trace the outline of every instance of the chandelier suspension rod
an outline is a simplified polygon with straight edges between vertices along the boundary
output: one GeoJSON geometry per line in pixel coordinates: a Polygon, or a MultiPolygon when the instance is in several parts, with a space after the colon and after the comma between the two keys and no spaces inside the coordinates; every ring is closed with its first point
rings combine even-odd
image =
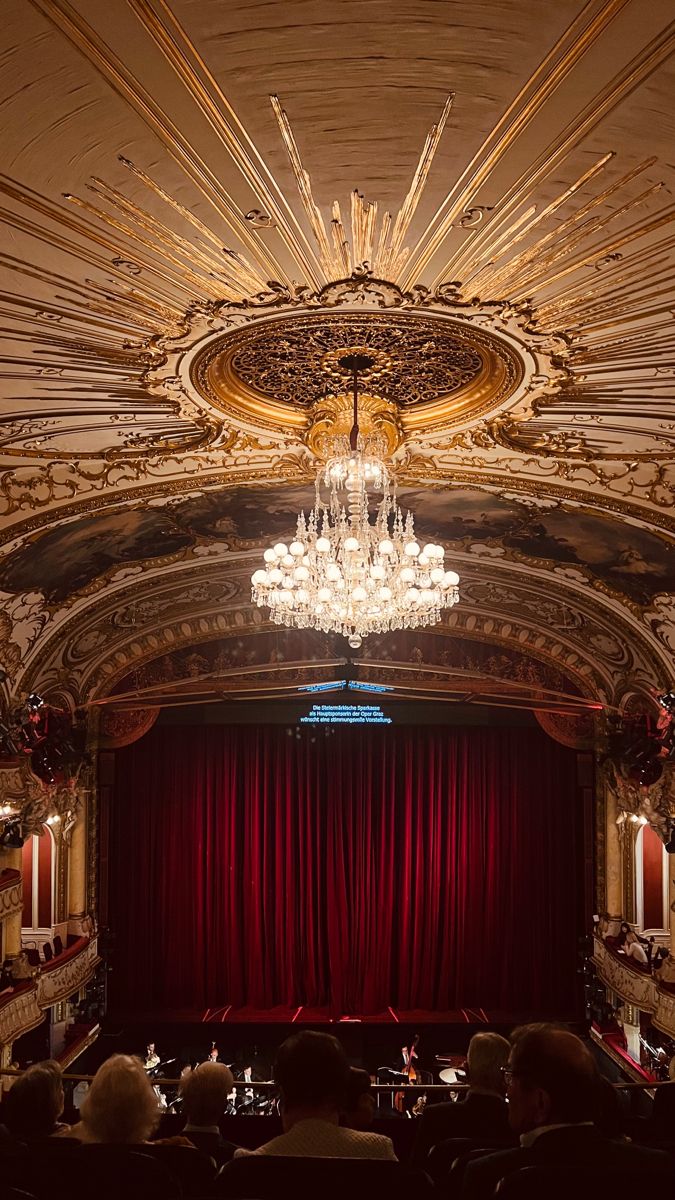
{"type": "Polygon", "coordinates": [[[350,449],[355,452],[358,448],[358,437],[359,433],[358,418],[358,366],[355,358],[353,369],[353,425],[350,434],[350,449]]]}
{"type": "Polygon", "coordinates": [[[359,371],[368,371],[374,366],[375,360],[372,356],[364,353],[353,353],[342,356],[338,361],[338,365],[352,374],[353,410],[353,424],[349,436],[349,445],[352,452],[358,451],[359,426],[358,421],[358,377],[359,371]]]}

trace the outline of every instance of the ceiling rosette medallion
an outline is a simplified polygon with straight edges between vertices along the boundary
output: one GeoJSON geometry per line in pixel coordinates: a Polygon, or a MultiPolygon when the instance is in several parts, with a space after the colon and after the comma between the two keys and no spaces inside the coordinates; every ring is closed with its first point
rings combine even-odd
{"type": "Polygon", "coordinates": [[[279,284],[245,302],[215,302],[195,307],[189,315],[187,332],[157,339],[158,357],[146,373],[146,385],[177,402],[183,417],[208,426],[216,443],[234,427],[266,434],[293,435],[321,458],[322,440],[330,425],[341,429],[350,403],[349,382],[338,360],[357,351],[368,354],[374,362],[363,382],[363,411],[384,433],[391,454],[407,439],[477,426],[508,412],[511,421],[528,419],[541,399],[563,388],[568,379],[565,338],[534,331],[529,308],[503,302],[465,303],[451,284],[432,291],[420,285],[407,292],[362,270],[314,292],[303,286],[292,290],[279,284]]]}

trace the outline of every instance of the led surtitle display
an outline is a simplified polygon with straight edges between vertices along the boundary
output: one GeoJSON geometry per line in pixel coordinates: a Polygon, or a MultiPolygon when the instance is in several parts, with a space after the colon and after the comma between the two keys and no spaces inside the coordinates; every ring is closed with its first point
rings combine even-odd
{"type": "Polygon", "coordinates": [[[380,705],[359,705],[339,704],[335,705],[315,704],[308,715],[300,717],[300,724],[312,724],[387,725],[392,723],[392,718],[384,714],[380,705]]]}

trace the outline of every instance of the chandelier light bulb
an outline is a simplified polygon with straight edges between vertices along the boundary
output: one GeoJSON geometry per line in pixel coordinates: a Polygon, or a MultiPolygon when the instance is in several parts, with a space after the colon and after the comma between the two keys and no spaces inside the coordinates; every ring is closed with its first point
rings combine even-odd
{"type": "Polygon", "coordinates": [[[267,572],[262,569],[257,569],[253,574],[251,578],[252,583],[255,585],[263,584],[267,582],[267,572]]]}
{"type": "Polygon", "coordinates": [[[294,567],[294,559],[291,554],[287,554],[283,556],[281,561],[283,566],[288,567],[294,567]]]}
{"type": "Polygon", "coordinates": [[[279,542],[274,547],[274,551],[277,558],[283,558],[288,552],[288,548],[286,544],[279,542]]]}
{"type": "Polygon", "coordinates": [[[334,582],[339,581],[341,578],[340,568],[334,563],[329,563],[326,569],[325,575],[327,580],[334,582]]]}
{"type": "Polygon", "coordinates": [[[445,573],[441,567],[434,567],[430,573],[430,577],[431,581],[435,584],[439,584],[443,581],[445,573]]]}
{"type": "Polygon", "coordinates": [[[414,541],[409,541],[404,547],[404,552],[406,556],[411,557],[417,557],[420,552],[420,548],[418,543],[414,541]]]}
{"type": "Polygon", "coordinates": [[[269,548],[264,551],[263,557],[264,561],[270,564],[276,562],[276,554],[274,550],[269,548]]]}
{"type": "Polygon", "coordinates": [[[447,587],[456,587],[459,583],[459,577],[457,573],[453,571],[448,571],[444,573],[444,585],[447,587]]]}
{"type": "Polygon", "coordinates": [[[317,539],[315,548],[318,553],[322,554],[329,553],[331,548],[331,544],[328,538],[322,536],[317,539]]]}
{"type": "MultiPolygon", "coordinates": [[[[309,569],[305,566],[301,565],[296,567],[293,573],[296,580],[303,582],[309,580],[309,569]]],[[[443,573],[441,570],[440,574],[443,578],[443,573]]]]}
{"type": "Polygon", "coordinates": [[[283,573],[278,567],[274,567],[269,573],[269,580],[271,584],[280,584],[283,578],[283,573]]]}
{"type": "Polygon", "coordinates": [[[344,542],[344,548],[346,551],[351,553],[356,552],[360,549],[358,540],[354,537],[347,537],[344,542]]]}
{"type": "Polygon", "coordinates": [[[361,586],[357,586],[353,589],[352,596],[353,600],[358,603],[365,601],[367,598],[367,593],[365,589],[361,586]]]}
{"type": "Polygon", "coordinates": [[[296,540],[290,544],[289,549],[289,553],[295,557],[301,557],[304,553],[304,547],[302,542],[296,540]]]}
{"type": "Polygon", "coordinates": [[[393,554],[394,550],[393,543],[388,539],[383,539],[379,544],[378,549],[381,555],[389,555],[393,554]]]}

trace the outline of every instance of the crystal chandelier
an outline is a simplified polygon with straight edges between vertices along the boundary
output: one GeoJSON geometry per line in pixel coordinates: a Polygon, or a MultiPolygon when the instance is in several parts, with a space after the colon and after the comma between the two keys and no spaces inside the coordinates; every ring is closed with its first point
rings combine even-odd
{"type": "Polygon", "coordinates": [[[295,539],[288,545],[281,542],[264,551],[265,566],[252,575],[252,599],[259,606],[268,606],[273,623],[300,628],[312,628],[344,635],[355,649],[369,633],[419,627],[439,622],[442,610],[458,602],[459,575],[444,568],[444,548],[431,542],[421,547],[415,537],[413,515],[400,510],[391,477],[380,455],[360,437],[358,423],[358,373],[373,366],[373,359],[364,354],[350,354],[340,359],[340,366],[353,373],[354,423],[349,436],[316,476],[316,504],[307,518],[303,512],[298,519],[295,539]]]}

